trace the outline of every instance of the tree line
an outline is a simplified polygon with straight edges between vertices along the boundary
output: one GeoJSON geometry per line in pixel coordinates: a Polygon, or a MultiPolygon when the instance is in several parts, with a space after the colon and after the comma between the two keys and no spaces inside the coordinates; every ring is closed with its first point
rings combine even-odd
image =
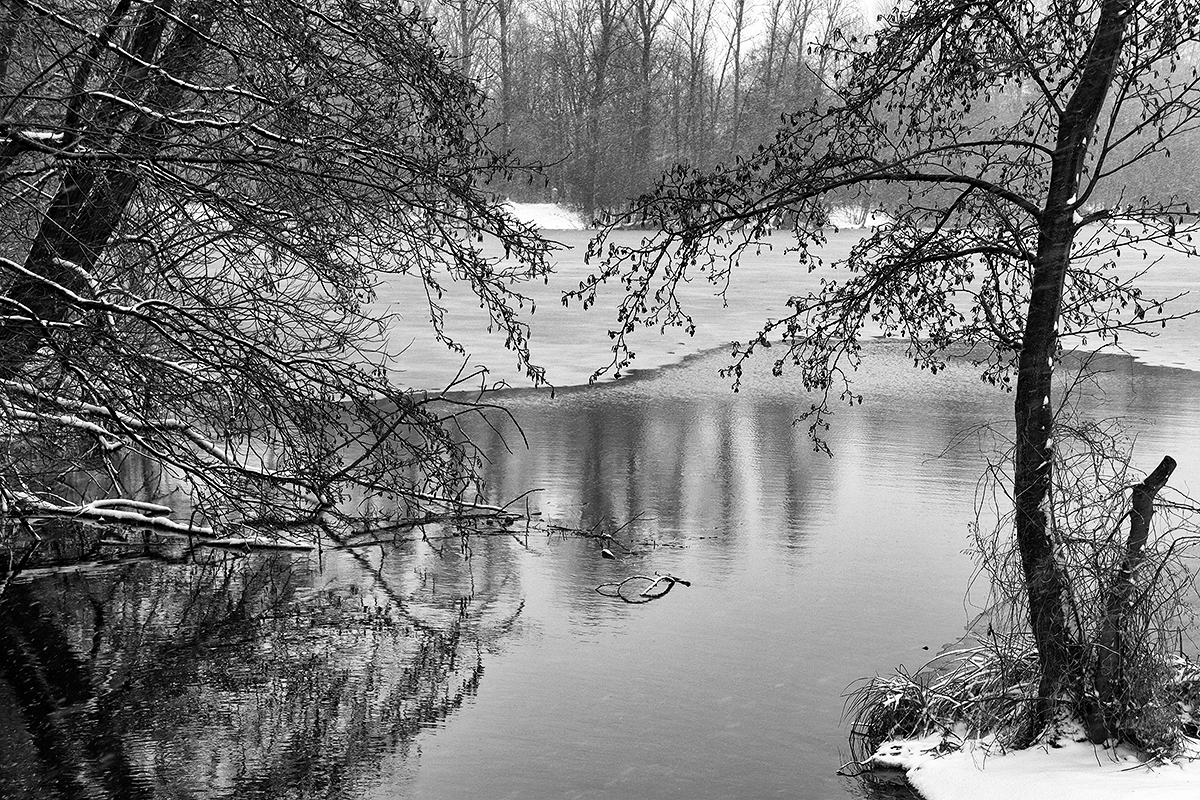
{"type": "MultiPolygon", "coordinates": [[[[846,76],[844,55],[857,52],[880,24],[850,0],[424,0],[423,13],[437,20],[437,34],[462,72],[474,79],[488,98],[485,111],[492,147],[543,167],[541,178],[530,181],[527,175],[501,183],[503,191],[517,201],[560,201],[597,220],[652,187],[658,174],[678,163],[703,172],[771,142],[777,129],[807,109],[834,99],[846,76]]],[[[1174,131],[1173,158],[1141,162],[1124,176],[1123,190],[1097,200],[1116,203],[1167,190],[1176,195],[1190,194],[1200,178],[1194,155],[1200,152],[1200,139],[1190,131],[1174,131]]],[[[887,196],[860,192],[842,199],[869,207],[887,196]]],[[[1019,109],[1021,102],[995,97],[997,107],[1019,109]]],[[[1195,53],[1185,45],[1180,54],[1183,63],[1195,64],[1195,53]]]]}
{"type": "Polygon", "coordinates": [[[426,5],[425,12],[438,19],[439,35],[463,72],[476,80],[489,98],[486,115],[494,147],[544,165],[544,181],[511,181],[504,189],[515,199],[531,201],[557,200],[591,214],[618,206],[651,186],[656,175],[678,161],[702,170],[768,139],[784,117],[827,96],[834,77],[832,61],[841,39],[857,38],[866,27],[857,3],[842,0],[454,0],[426,5]]]}

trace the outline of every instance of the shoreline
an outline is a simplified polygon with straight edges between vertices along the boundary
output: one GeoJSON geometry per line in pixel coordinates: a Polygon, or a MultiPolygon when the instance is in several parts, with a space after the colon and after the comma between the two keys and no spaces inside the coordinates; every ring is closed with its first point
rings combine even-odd
{"type": "MultiPolygon", "coordinates": [[[[706,360],[717,360],[718,355],[724,353],[731,364],[734,341],[725,344],[692,351],[669,361],[626,369],[619,378],[607,374],[595,380],[574,381],[560,384],[549,383],[541,386],[506,386],[487,390],[484,396],[526,398],[549,394],[553,398],[563,395],[573,395],[588,389],[641,383],[659,376],[686,369],[706,360]]],[[[1070,349],[1064,350],[1058,364],[1069,368],[1089,357],[1101,365],[1107,362],[1129,364],[1136,367],[1191,375],[1200,381],[1200,365],[1192,366],[1180,363],[1167,363],[1164,359],[1146,358],[1144,353],[1116,352],[1098,350],[1070,349]]],[[[904,348],[906,341],[872,335],[863,340],[863,359],[868,362],[874,353],[904,348]]],[[[948,366],[974,370],[970,354],[962,353],[948,359],[948,366]]],[[[761,371],[764,364],[771,363],[769,356],[757,356],[748,361],[747,376],[761,371]]],[[[724,378],[717,374],[718,366],[713,372],[714,383],[725,383],[730,394],[734,394],[732,377],[724,378]]],[[[478,394],[478,390],[462,390],[444,393],[446,397],[458,398],[478,394]]],[[[911,375],[930,377],[927,371],[911,366],[911,375]]],[[[783,375],[772,380],[786,380],[793,371],[785,367],[783,375]]],[[[861,380],[870,376],[866,371],[850,372],[861,380]]],[[[443,394],[436,389],[416,389],[434,394],[443,394]]],[[[1001,387],[994,387],[998,392],[1005,393],[1001,387]]]]}

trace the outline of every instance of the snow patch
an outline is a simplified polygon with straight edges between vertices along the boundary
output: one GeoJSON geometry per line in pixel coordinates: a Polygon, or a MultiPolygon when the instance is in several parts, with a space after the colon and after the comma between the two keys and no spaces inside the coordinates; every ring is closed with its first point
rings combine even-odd
{"type": "Polygon", "coordinates": [[[890,216],[878,211],[865,211],[861,207],[839,206],[830,210],[829,217],[829,224],[839,229],[862,229],[876,227],[895,222],[890,216]]]}
{"type": "Polygon", "coordinates": [[[946,754],[940,735],[924,739],[884,742],[869,761],[877,766],[902,769],[910,783],[927,800],[1015,800],[1124,800],[1143,797],[1158,800],[1195,800],[1200,794],[1200,742],[1191,741],[1188,753],[1176,763],[1144,763],[1129,748],[1103,749],[1084,742],[1064,741],[1003,754],[995,753],[987,740],[970,741],[960,750],[946,754]]]}
{"type": "Polygon", "coordinates": [[[560,205],[552,203],[519,203],[511,201],[506,201],[505,208],[508,212],[521,221],[544,230],[583,230],[589,227],[580,215],[560,205]]]}
{"type": "MultiPolygon", "coordinates": [[[[522,203],[511,201],[505,201],[505,210],[520,220],[544,230],[585,230],[592,227],[580,214],[556,203],[522,203]]],[[[847,230],[856,229],[867,229],[895,222],[890,216],[878,211],[866,211],[860,207],[841,206],[831,209],[829,216],[829,224],[839,229],[847,230]]]]}

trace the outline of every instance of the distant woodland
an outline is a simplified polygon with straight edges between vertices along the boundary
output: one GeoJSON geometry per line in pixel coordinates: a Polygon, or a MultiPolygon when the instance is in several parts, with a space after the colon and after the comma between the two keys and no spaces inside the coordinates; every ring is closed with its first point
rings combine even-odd
{"type": "MultiPolygon", "coordinates": [[[[544,180],[515,179],[501,190],[518,201],[559,201],[593,217],[622,208],[627,200],[652,187],[659,172],[680,163],[703,172],[771,140],[792,112],[833,98],[849,45],[869,35],[878,22],[856,0],[447,0],[422,9],[436,20],[436,34],[461,67],[487,93],[492,146],[543,166],[544,180]]],[[[1190,132],[1177,132],[1169,155],[1137,164],[1125,185],[1094,201],[1110,205],[1133,201],[1144,194],[1190,196],[1199,177],[1200,138],[1190,132]]],[[[997,96],[993,107],[977,110],[982,125],[1005,114],[1003,97],[997,96]]],[[[888,198],[857,195],[846,200],[866,207],[887,203],[888,198]]],[[[1200,61],[1193,52],[1182,61],[1191,67],[1200,61]]]]}

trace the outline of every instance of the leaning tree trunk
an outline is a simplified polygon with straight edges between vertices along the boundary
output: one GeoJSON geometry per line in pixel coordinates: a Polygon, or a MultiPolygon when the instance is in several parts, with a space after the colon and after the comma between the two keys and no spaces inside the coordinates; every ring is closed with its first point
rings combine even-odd
{"type": "MultiPolygon", "coordinates": [[[[103,123],[99,128],[86,124],[78,108],[67,109],[63,126],[69,138],[86,143],[92,136],[118,148],[114,154],[117,165],[101,174],[88,165],[68,165],[28,255],[24,271],[5,289],[5,305],[23,309],[26,319],[11,319],[0,326],[0,379],[13,380],[45,342],[47,326],[66,321],[72,305],[67,292],[88,293],[82,276],[96,266],[141,183],[138,165],[154,159],[171,138],[165,115],[143,114],[124,132],[103,123]]],[[[138,21],[133,51],[144,63],[156,63],[160,71],[141,75],[146,81],[145,94],[139,98],[145,107],[163,113],[178,108],[186,97],[183,83],[200,66],[215,13],[213,0],[201,0],[188,8],[189,24],[176,23],[174,33],[159,55],[157,51],[171,15],[156,3],[145,6],[138,21]]],[[[85,62],[75,79],[82,94],[92,66],[85,62]]],[[[123,0],[116,5],[113,17],[118,20],[129,4],[123,0]]],[[[122,78],[133,79],[140,70],[125,70],[122,78]]],[[[97,109],[93,119],[114,121],[97,109]]],[[[127,94],[136,87],[124,85],[127,94]]]]}
{"type": "Polygon", "coordinates": [[[1046,509],[1052,480],[1053,445],[1052,378],[1064,284],[1070,263],[1079,190],[1090,138],[1112,82],[1124,41],[1131,0],[1105,0],[1077,84],[1060,117],[1046,201],[1041,217],[1029,305],[1019,361],[1015,404],[1016,442],[1014,461],[1015,534],[1023,570],[1031,627],[1038,653],[1041,679],[1030,736],[1035,735],[1050,719],[1059,699],[1079,693],[1086,670],[1067,622],[1067,591],[1062,569],[1056,557],[1046,509]]]}

